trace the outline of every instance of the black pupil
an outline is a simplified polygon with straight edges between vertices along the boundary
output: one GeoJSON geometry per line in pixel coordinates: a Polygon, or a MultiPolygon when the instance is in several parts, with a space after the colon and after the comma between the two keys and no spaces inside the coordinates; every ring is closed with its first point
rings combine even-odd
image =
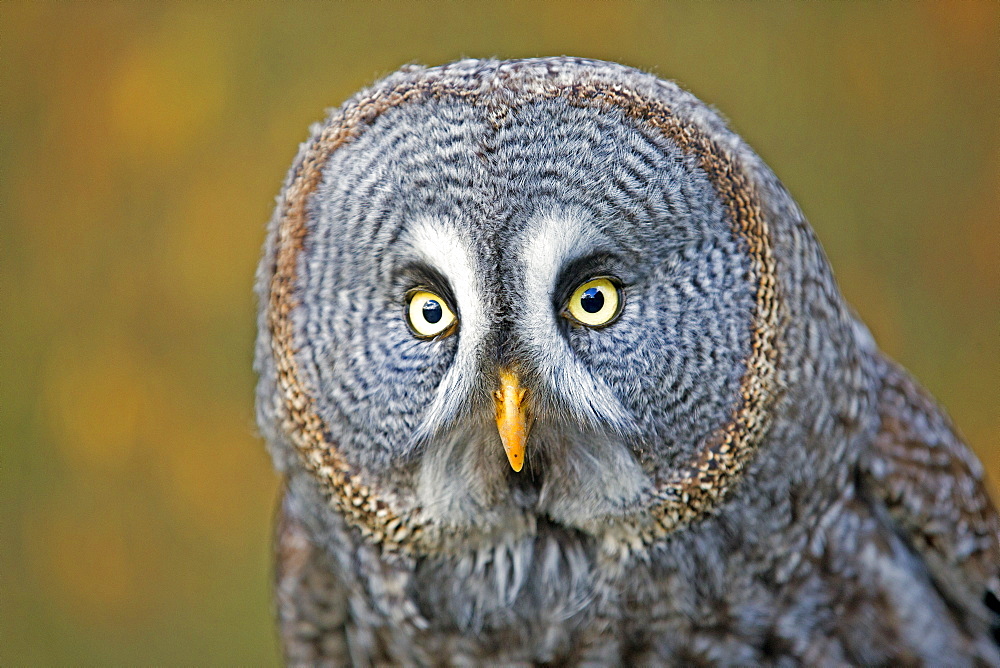
{"type": "Polygon", "coordinates": [[[427,300],[422,307],[422,315],[426,321],[432,324],[438,323],[441,319],[443,315],[443,311],[441,305],[435,300],[427,300]]]}
{"type": "Polygon", "coordinates": [[[584,310],[589,313],[597,313],[603,308],[605,300],[603,292],[598,287],[593,287],[584,291],[581,297],[581,305],[584,310]]]}

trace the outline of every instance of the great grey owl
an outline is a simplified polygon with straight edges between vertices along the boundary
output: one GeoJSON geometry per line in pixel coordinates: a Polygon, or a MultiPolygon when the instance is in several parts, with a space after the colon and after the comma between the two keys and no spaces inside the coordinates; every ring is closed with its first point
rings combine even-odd
{"type": "Polygon", "coordinates": [[[277,603],[286,659],[294,664],[896,664],[999,665],[1000,520],[985,491],[981,467],[932,398],[881,352],[841,297],[821,248],[800,211],[774,174],[711,109],[671,83],[617,64],[569,58],[514,61],[468,60],[437,68],[406,67],[356,95],[317,126],[299,152],[278,199],[259,272],[258,423],[286,485],[277,532],[277,603]]]}

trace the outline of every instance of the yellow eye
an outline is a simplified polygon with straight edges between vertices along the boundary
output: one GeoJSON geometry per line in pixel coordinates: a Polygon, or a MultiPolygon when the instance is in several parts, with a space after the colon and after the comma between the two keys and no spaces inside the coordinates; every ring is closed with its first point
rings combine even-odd
{"type": "Polygon", "coordinates": [[[607,277],[599,277],[587,281],[574,290],[567,304],[564,314],[580,324],[592,327],[600,327],[610,324],[620,313],[621,300],[618,286],[607,277]]]}
{"type": "Polygon", "coordinates": [[[407,310],[408,322],[415,334],[424,338],[430,338],[447,331],[457,320],[444,299],[433,293],[425,290],[413,290],[409,295],[407,310]]]}

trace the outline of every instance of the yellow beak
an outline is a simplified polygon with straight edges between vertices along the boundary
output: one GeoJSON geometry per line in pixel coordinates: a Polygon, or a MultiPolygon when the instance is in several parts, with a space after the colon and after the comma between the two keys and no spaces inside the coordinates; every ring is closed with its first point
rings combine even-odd
{"type": "Polygon", "coordinates": [[[511,371],[504,369],[500,371],[500,389],[494,393],[496,408],[496,419],[499,433],[509,462],[514,471],[518,472],[522,469],[524,462],[524,453],[527,434],[527,413],[526,390],[520,386],[517,376],[511,371]]]}

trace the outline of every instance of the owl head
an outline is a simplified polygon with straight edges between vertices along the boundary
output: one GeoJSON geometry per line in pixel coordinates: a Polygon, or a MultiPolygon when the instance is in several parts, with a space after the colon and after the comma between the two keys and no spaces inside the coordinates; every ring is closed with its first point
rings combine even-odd
{"type": "Polygon", "coordinates": [[[843,432],[859,429],[857,326],[843,307],[818,246],[792,200],[764,164],[710,109],[670,82],[612,63],[559,58],[507,62],[468,60],[437,68],[407,67],[361,92],[330,115],[301,147],[278,201],[259,271],[258,417],[279,468],[310,480],[348,524],[385,548],[418,552],[446,550],[459,537],[528,534],[543,520],[595,537],[615,550],[648,544],[723,508],[743,487],[806,484],[843,453],[843,432]]]}

